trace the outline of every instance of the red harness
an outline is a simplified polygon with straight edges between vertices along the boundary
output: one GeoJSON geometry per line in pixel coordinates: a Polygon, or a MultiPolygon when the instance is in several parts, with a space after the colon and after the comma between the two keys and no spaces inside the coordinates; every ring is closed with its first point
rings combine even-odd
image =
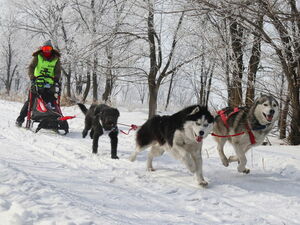
{"type": "MultiPolygon", "coordinates": [[[[218,116],[219,114],[225,126],[229,129],[229,125],[228,125],[227,121],[231,116],[240,111],[240,108],[236,107],[234,109],[230,114],[226,115],[226,108],[225,110],[221,110],[217,112],[218,116]]],[[[255,137],[248,124],[246,124],[247,133],[248,133],[251,144],[255,144],[256,142],[255,137]]],[[[212,135],[218,137],[223,137],[221,138],[237,136],[244,134],[245,134],[245,132],[241,132],[236,134],[223,136],[219,135],[213,133],[212,135]]]]}

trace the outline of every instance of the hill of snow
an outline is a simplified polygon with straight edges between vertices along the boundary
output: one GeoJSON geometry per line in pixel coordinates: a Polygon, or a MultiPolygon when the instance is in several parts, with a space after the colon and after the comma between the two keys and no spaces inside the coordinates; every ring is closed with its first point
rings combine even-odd
{"type": "MultiPolygon", "coordinates": [[[[292,225],[300,224],[300,146],[259,146],[248,152],[248,167],[252,171],[248,175],[237,173],[236,164],[231,164],[227,169],[222,165],[218,157],[214,140],[211,136],[204,140],[203,161],[204,176],[209,183],[208,188],[201,188],[183,165],[167,154],[154,160],[155,172],[146,172],[146,151],[139,155],[137,161],[132,163],[128,159],[135,146],[133,130],[128,136],[120,133],[118,152],[120,160],[110,159],[110,145],[108,136],[102,136],[99,141],[99,155],[91,155],[91,138],[81,139],[84,117],[77,106],[63,108],[64,115],[77,115],[76,119],[70,120],[70,133],[65,136],[55,134],[51,131],[43,130],[36,134],[28,130],[15,127],[15,120],[23,104],[0,100],[0,112],[1,117],[0,132],[0,225],[7,225],[108,225],[112,224],[129,225],[172,225],[220,225],[228,224],[261,225],[265,224],[292,225]]],[[[126,124],[135,124],[140,125],[148,118],[145,112],[129,112],[124,108],[120,108],[121,115],[119,122],[126,124]]],[[[233,151],[230,145],[226,145],[227,155],[233,151]]],[[[120,129],[129,130],[124,126],[119,126],[120,129]]],[[[276,139],[270,141],[276,144],[276,139]]]]}

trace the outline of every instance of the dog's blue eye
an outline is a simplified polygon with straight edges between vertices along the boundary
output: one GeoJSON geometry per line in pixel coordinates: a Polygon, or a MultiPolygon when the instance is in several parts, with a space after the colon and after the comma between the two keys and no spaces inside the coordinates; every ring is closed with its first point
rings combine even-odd
{"type": "Polygon", "coordinates": [[[269,105],[265,103],[265,104],[262,105],[267,106],[269,105]]]}

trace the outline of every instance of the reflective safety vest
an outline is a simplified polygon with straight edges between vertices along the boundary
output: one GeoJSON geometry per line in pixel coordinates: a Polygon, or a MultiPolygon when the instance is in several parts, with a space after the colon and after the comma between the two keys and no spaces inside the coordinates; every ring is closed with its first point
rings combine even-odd
{"type": "Polygon", "coordinates": [[[41,76],[46,76],[43,78],[38,78],[36,81],[37,85],[39,83],[44,83],[52,85],[54,84],[54,80],[53,80],[55,76],[54,69],[56,64],[58,60],[58,58],[56,58],[50,61],[46,60],[39,54],[38,55],[38,62],[35,68],[34,72],[34,76],[36,77],[41,76]]]}

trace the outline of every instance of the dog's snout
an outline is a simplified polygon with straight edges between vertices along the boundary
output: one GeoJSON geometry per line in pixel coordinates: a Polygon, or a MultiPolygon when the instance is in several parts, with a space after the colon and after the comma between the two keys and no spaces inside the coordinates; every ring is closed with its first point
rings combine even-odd
{"type": "Polygon", "coordinates": [[[271,109],[270,112],[270,113],[272,116],[275,112],[275,110],[271,109]]]}
{"type": "Polygon", "coordinates": [[[200,131],[199,134],[201,136],[203,136],[204,135],[204,131],[200,131]]]}

